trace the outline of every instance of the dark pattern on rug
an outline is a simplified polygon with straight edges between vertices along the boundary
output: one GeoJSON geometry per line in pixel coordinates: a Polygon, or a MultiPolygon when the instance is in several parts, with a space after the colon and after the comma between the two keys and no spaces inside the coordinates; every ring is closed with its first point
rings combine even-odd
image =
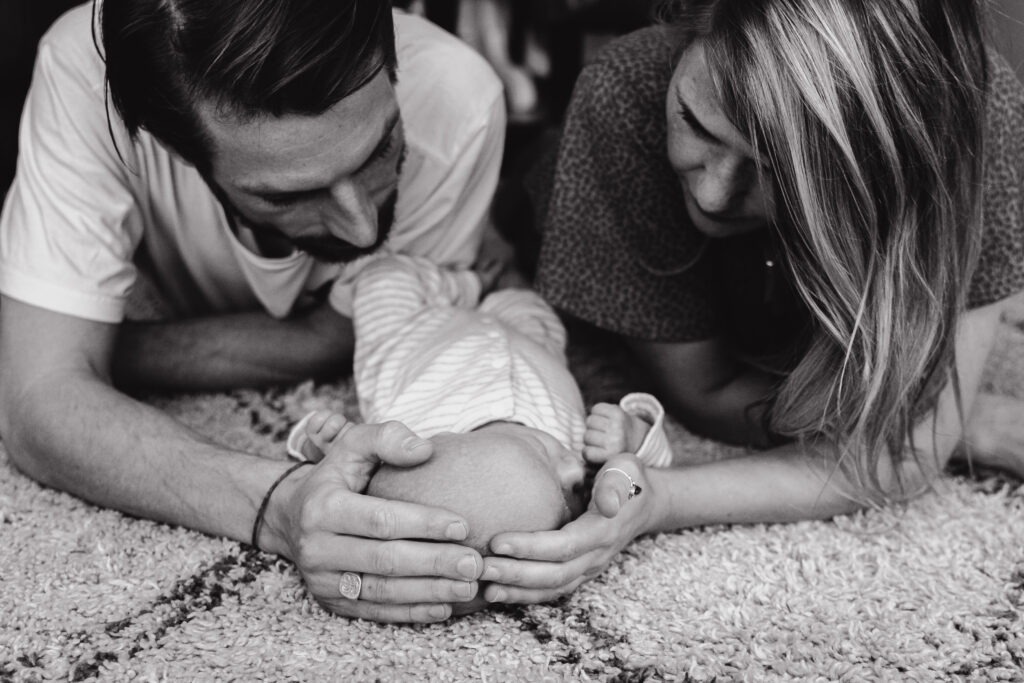
{"type": "Polygon", "coordinates": [[[72,666],[71,681],[83,681],[96,676],[102,663],[118,660],[128,662],[141,651],[159,646],[161,641],[169,632],[202,612],[208,612],[222,605],[226,598],[240,600],[242,587],[254,582],[259,574],[274,565],[281,569],[287,564],[284,560],[270,556],[245,546],[240,553],[225,556],[210,566],[190,577],[177,583],[168,594],[160,596],[150,605],[131,616],[104,625],[103,632],[113,640],[125,640],[130,643],[126,653],[123,647],[98,651],[90,656],[79,659],[72,666]]]}

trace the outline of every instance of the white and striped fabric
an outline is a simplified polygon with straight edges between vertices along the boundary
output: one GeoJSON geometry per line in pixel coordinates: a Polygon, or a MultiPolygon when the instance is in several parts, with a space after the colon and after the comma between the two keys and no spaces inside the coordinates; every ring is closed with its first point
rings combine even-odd
{"type": "Polygon", "coordinates": [[[361,412],[365,422],[401,421],[425,439],[444,431],[463,433],[497,420],[521,423],[550,434],[576,454],[582,451],[585,409],[577,383],[569,371],[565,355],[566,333],[555,312],[531,290],[502,290],[491,294],[478,304],[482,285],[474,272],[445,270],[424,259],[387,255],[368,264],[357,279],[354,294],[355,355],[354,371],[361,412]]]}
{"type": "Polygon", "coordinates": [[[671,466],[673,459],[673,453],[664,429],[665,411],[659,400],[649,393],[635,392],[626,395],[619,402],[619,407],[626,413],[640,418],[649,425],[648,431],[636,453],[637,458],[648,467],[662,468],[671,466]]]}
{"type": "MultiPolygon", "coordinates": [[[[367,424],[398,420],[425,439],[442,432],[465,433],[494,421],[516,422],[543,431],[582,458],[585,409],[579,388],[566,363],[566,331],[552,308],[532,290],[512,289],[492,293],[478,304],[482,286],[475,272],[449,270],[422,258],[397,255],[371,256],[353,265],[358,272],[354,289],[354,315],[355,337],[354,376],[362,417],[367,424]]],[[[653,395],[632,392],[619,402],[624,411],[644,419],[651,427],[636,455],[648,467],[670,467],[673,455],[664,432],[664,409],[653,395]]],[[[286,444],[292,458],[304,459],[305,425],[312,412],[293,427],[286,444]]]]}

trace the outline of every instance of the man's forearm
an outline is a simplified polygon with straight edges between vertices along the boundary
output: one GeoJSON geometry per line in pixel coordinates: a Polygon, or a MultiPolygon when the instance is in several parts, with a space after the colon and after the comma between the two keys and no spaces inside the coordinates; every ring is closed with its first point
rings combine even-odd
{"type": "Polygon", "coordinates": [[[349,367],[353,350],[353,335],[351,322],[325,305],[296,318],[277,320],[262,312],[245,313],[177,321],[146,323],[126,323],[121,326],[113,359],[114,382],[117,386],[152,390],[213,391],[235,388],[291,383],[313,378],[335,377],[349,367]]]}
{"type": "Polygon", "coordinates": [[[12,461],[21,469],[40,482],[102,505],[144,518],[157,520],[243,541],[248,540],[257,506],[266,490],[287,464],[231,451],[210,442],[159,411],[122,395],[98,380],[80,375],[55,375],[38,381],[17,396],[4,396],[3,437],[12,461]]]}

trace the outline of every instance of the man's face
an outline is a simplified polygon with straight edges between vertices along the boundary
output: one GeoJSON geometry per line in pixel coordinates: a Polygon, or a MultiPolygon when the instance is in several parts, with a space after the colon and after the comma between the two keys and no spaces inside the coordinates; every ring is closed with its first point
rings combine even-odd
{"type": "Polygon", "coordinates": [[[210,182],[218,189],[232,218],[253,231],[262,243],[283,249],[297,248],[322,261],[347,262],[377,249],[386,239],[394,218],[398,180],[406,148],[400,113],[393,85],[383,70],[370,81],[319,116],[285,115],[281,117],[262,116],[248,121],[220,114],[211,106],[201,107],[201,115],[214,143],[210,182]]]}

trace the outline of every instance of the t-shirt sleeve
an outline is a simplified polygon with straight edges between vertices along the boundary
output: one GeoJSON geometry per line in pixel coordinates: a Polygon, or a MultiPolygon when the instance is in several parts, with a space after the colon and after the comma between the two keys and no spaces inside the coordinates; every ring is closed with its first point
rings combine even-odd
{"type": "Polygon", "coordinates": [[[678,180],[667,160],[664,114],[669,72],[665,72],[668,55],[635,58],[656,36],[648,31],[647,41],[627,40],[626,49],[618,49],[586,67],[578,80],[562,135],[542,241],[536,287],[554,307],[607,330],[627,336],[658,341],[689,341],[713,336],[718,324],[710,286],[709,259],[703,257],[705,238],[688,223],[678,180]]]}
{"type": "Polygon", "coordinates": [[[136,276],[131,257],[142,235],[129,232],[124,223],[135,202],[125,176],[126,170],[114,147],[111,135],[119,135],[120,150],[129,155],[131,147],[112,110],[108,124],[100,59],[87,51],[93,49],[88,26],[89,11],[76,10],[59,21],[40,45],[32,83],[24,109],[19,141],[20,151],[16,177],[6,200],[0,224],[0,292],[26,303],[57,312],[103,322],[119,322],[123,316],[124,302],[136,276]]]}
{"type": "Polygon", "coordinates": [[[976,308],[1001,300],[1024,290],[1024,87],[1004,59],[993,53],[990,63],[992,68],[986,126],[986,147],[984,167],[982,251],[969,291],[968,308],[976,308]]]}

